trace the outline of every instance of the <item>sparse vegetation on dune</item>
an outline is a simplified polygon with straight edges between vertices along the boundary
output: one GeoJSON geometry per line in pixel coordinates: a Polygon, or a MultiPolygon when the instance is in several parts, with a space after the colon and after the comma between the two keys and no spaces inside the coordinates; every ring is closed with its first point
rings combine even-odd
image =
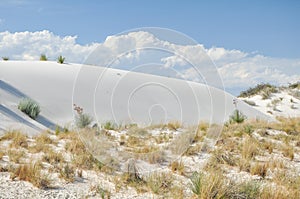
{"type": "MultiPolygon", "coordinates": [[[[8,132],[0,138],[0,159],[8,157],[10,166],[0,165],[0,172],[11,172],[11,178],[15,180],[25,180],[41,188],[52,187],[53,181],[48,179],[53,179],[52,173],[56,173],[57,178],[66,183],[73,183],[79,178],[85,178],[86,172],[95,172],[100,176],[104,176],[110,183],[114,184],[114,189],[108,189],[101,185],[93,186],[92,190],[101,197],[111,196],[129,187],[135,190],[138,194],[149,193],[168,198],[299,198],[300,179],[297,173],[297,162],[299,158],[300,144],[300,118],[278,118],[278,122],[270,123],[258,120],[246,120],[241,123],[227,123],[224,127],[216,145],[208,150],[203,149],[206,140],[212,137],[208,137],[209,125],[201,122],[196,130],[186,129],[180,125],[159,125],[141,128],[137,126],[102,129],[84,128],[78,132],[57,130],[56,135],[50,135],[46,132],[34,137],[29,137],[17,131],[8,132]],[[126,150],[136,153],[135,158],[140,160],[131,159],[128,163],[127,172],[115,173],[109,165],[102,164],[89,153],[78,135],[84,135],[103,136],[119,145],[121,150],[126,150]],[[186,144],[191,145],[181,158],[168,163],[164,170],[147,173],[142,173],[137,162],[143,161],[151,165],[160,165],[165,164],[171,153],[177,154],[183,150],[186,144]],[[160,150],[159,145],[169,143],[168,153],[160,150]],[[206,158],[205,164],[190,159],[200,158],[206,158]],[[32,157],[36,157],[34,163],[29,163],[32,157]],[[2,151],[4,144],[10,148],[2,151]],[[177,135],[170,135],[176,132],[182,132],[177,135]],[[203,164],[199,169],[198,164],[203,164]]],[[[117,161],[118,157],[112,157],[111,161],[117,161]]]]}
{"type": "Polygon", "coordinates": [[[270,94],[273,93],[277,92],[277,91],[276,87],[270,84],[267,83],[257,84],[254,88],[249,88],[248,90],[241,92],[239,96],[237,97],[249,97],[257,94],[261,94],[265,97],[263,98],[269,98],[270,94]]]}

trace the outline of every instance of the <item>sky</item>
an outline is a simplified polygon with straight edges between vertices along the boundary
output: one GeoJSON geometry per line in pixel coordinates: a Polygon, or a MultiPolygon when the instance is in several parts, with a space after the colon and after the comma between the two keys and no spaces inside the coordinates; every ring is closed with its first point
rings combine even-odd
{"type": "MultiPolygon", "coordinates": [[[[34,54],[38,54],[43,51],[51,56],[55,56],[55,51],[68,55],[69,61],[82,62],[78,57],[84,57],[91,52],[93,48],[101,46],[103,51],[105,45],[105,53],[111,53],[121,46],[109,46],[110,50],[107,50],[110,36],[132,29],[143,27],[161,27],[175,30],[190,37],[200,44],[199,51],[204,50],[215,62],[222,77],[226,88],[232,93],[236,94],[240,90],[261,82],[270,82],[276,84],[283,84],[300,79],[300,22],[300,0],[279,0],[275,1],[267,0],[248,0],[174,1],[168,0],[160,1],[156,0],[150,1],[128,0],[120,1],[112,0],[108,1],[94,0],[85,1],[77,0],[0,0],[0,56],[9,56],[15,59],[35,59],[34,54]],[[43,45],[48,47],[42,48],[43,45]]],[[[136,41],[141,35],[137,34],[130,36],[130,41],[136,41]]],[[[118,41],[113,45],[129,45],[122,43],[121,38],[114,37],[118,41]]],[[[143,34],[142,39],[152,38],[151,34],[143,34]]],[[[183,52],[182,46],[177,46],[176,52],[183,52]]],[[[187,79],[194,80],[191,74],[187,79]]],[[[145,46],[145,43],[139,43],[139,46],[145,46]]],[[[191,59],[197,55],[189,55],[191,59]]],[[[185,67],[184,75],[188,74],[185,67]]],[[[174,49],[169,44],[168,49],[174,49]]],[[[190,53],[195,51],[184,51],[190,53]]]]}

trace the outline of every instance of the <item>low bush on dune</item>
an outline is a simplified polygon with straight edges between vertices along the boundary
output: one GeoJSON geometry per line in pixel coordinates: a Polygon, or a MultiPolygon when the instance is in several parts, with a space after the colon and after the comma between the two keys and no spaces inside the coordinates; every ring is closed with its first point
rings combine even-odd
{"type": "Polygon", "coordinates": [[[58,63],[63,64],[65,60],[65,57],[61,56],[63,55],[60,55],[57,60],[58,63]]]}
{"type": "Polygon", "coordinates": [[[48,60],[45,54],[41,54],[40,59],[40,61],[47,61],[48,60]]]}
{"type": "Polygon", "coordinates": [[[4,61],[8,61],[9,59],[9,57],[2,57],[3,62],[4,61]]]}
{"type": "Polygon", "coordinates": [[[91,123],[93,120],[91,116],[87,114],[83,113],[83,108],[80,107],[75,104],[73,105],[75,112],[76,110],[77,115],[75,117],[75,125],[79,128],[84,128],[91,124],[91,123]]]}
{"type": "Polygon", "coordinates": [[[25,113],[26,114],[33,119],[36,119],[39,114],[41,110],[40,109],[40,105],[39,107],[38,103],[33,100],[29,98],[25,98],[23,99],[19,102],[18,109],[25,113]]]}

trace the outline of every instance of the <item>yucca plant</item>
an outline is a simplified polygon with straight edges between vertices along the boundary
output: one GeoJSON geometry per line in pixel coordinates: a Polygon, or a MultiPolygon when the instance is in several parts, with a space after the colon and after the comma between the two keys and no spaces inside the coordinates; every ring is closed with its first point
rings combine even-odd
{"type": "Polygon", "coordinates": [[[40,59],[40,61],[47,61],[48,60],[45,54],[41,54],[40,59]]]}
{"type": "Polygon", "coordinates": [[[57,63],[63,64],[65,60],[65,56],[64,58],[62,55],[60,55],[57,60],[59,62],[57,63]]]}
{"type": "Polygon", "coordinates": [[[245,122],[243,121],[247,118],[246,117],[242,112],[237,109],[235,109],[233,113],[230,117],[230,122],[233,123],[240,123],[245,122]]]}
{"type": "Polygon", "coordinates": [[[25,113],[26,114],[33,119],[36,119],[39,114],[41,110],[40,109],[40,105],[39,107],[38,103],[33,100],[29,98],[25,98],[23,99],[19,102],[18,109],[25,113]]]}

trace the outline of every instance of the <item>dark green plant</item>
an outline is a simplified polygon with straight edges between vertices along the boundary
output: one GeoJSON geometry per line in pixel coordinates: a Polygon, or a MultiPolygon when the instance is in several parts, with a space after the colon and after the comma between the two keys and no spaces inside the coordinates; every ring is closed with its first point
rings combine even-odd
{"type": "Polygon", "coordinates": [[[237,109],[235,109],[233,113],[230,117],[230,122],[233,123],[240,123],[245,122],[243,121],[247,118],[246,117],[242,112],[237,109]]]}
{"type": "Polygon", "coordinates": [[[41,110],[40,109],[40,105],[39,107],[38,103],[33,100],[29,98],[25,98],[23,99],[19,102],[18,109],[25,113],[26,114],[33,119],[36,119],[39,114],[41,110]]]}
{"type": "Polygon", "coordinates": [[[64,58],[62,55],[60,55],[57,60],[59,62],[57,63],[63,64],[65,60],[65,56],[64,58]]]}
{"type": "Polygon", "coordinates": [[[2,57],[3,61],[8,61],[9,59],[9,57],[2,57]]]}
{"type": "Polygon", "coordinates": [[[45,54],[41,54],[40,59],[40,61],[47,61],[48,60],[45,54]]]}

